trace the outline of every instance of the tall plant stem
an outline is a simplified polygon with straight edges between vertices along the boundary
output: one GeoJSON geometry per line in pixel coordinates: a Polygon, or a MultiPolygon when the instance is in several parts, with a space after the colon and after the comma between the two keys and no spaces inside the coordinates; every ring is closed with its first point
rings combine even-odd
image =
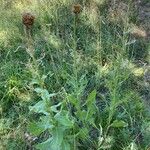
{"type": "Polygon", "coordinates": [[[77,84],[77,22],[78,16],[79,15],[75,14],[74,19],[74,36],[73,34],[74,38],[73,36],[74,41],[73,46],[74,46],[73,49],[73,60],[74,58],[73,63],[73,70],[76,81],[77,84]]]}

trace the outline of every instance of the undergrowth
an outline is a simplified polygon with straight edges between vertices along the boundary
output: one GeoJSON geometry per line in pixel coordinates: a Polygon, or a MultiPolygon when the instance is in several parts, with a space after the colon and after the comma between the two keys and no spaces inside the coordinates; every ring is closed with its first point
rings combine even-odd
{"type": "MultiPolygon", "coordinates": [[[[148,100],[149,98],[149,81],[145,80],[145,73],[148,69],[149,61],[149,44],[146,38],[132,34],[137,21],[136,12],[132,6],[134,5],[133,1],[124,1],[118,2],[119,9],[114,1],[83,0],[76,2],[69,0],[56,1],[50,0],[11,0],[7,1],[1,0],[0,14],[0,73],[0,97],[1,101],[0,106],[0,149],[5,150],[24,150],[28,149],[51,150],[99,150],[103,149],[118,150],[148,150],[150,147],[150,116],[148,100]],[[35,17],[35,21],[30,36],[26,35],[21,18],[22,12],[32,12],[35,17]],[[76,3],[79,8],[79,12],[75,12],[76,3]]],[[[137,31],[144,33],[140,29],[137,31]]]]}

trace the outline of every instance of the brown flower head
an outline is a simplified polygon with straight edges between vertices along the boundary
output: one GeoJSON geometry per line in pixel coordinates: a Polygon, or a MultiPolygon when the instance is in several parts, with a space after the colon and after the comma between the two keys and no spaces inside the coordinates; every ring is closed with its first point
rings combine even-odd
{"type": "Polygon", "coordinates": [[[35,16],[33,14],[29,13],[23,13],[22,16],[22,21],[24,25],[25,25],[27,29],[30,29],[32,26],[34,22],[35,16]]]}
{"type": "Polygon", "coordinates": [[[79,4],[77,4],[73,6],[73,11],[75,14],[79,14],[81,11],[81,5],[79,4]]]}

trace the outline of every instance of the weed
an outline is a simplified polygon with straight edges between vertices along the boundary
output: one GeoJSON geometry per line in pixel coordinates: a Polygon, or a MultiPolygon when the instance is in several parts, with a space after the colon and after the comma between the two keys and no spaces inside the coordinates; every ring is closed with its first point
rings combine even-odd
{"type": "MultiPolygon", "coordinates": [[[[75,3],[71,0],[54,1],[44,0],[22,0],[8,1],[1,0],[0,17],[1,22],[0,27],[0,97],[1,101],[0,106],[0,136],[1,138],[0,149],[5,150],[27,149],[54,150],[83,150],[87,149],[92,150],[111,149],[109,150],[149,149],[149,139],[150,135],[149,126],[149,80],[149,47],[147,30],[143,30],[139,25],[138,12],[133,1],[114,1],[82,0],[75,3]],[[25,12],[33,12],[33,14],[29,13],[22,14],[25,12]],[[24,34],[24,26],[27,33],[24,34]]],[[[143,4],[148,3],[147,0],[143,4]]]]}

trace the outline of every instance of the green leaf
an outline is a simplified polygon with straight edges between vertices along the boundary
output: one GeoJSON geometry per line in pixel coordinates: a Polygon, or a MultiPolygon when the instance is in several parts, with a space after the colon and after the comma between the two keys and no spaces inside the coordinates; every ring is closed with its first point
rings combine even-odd
{"type": "Polygon", "coordinates": [[[79,132],[79,138],[83,139],[81,140],[86,140],[87,139],[89,135],[89,131],[88,128],[81,128],[79,132]]]}
{"type": "Polygon", "coordinates": [[[63,134],[64,130],[60,127],[57,127],[51,132],[52,136],[52,137],[47,140],[46,141],[36,145],[36,148],[40,150],[63,150],[62,147],[63,138],[64,132],[63,134]]]}
{"type": "Polygon", "coordinates": [[[93,90],[89,95],[86,102],[87,109],[86,114],[85,121],[88,121],[91,125],[94,121],[94,117],[93,116],[96,112],[97,110],[95,102],[96,104],[96,90],[93,90]]]}
{"type": "Polygon", "coordinates": [[[52,124],[53,122],[51,118],[47,116],[43,116],[38,124],[39,124],[40,128],[44,129],[43,130],[51,129],[55,126],[52,124]]]}
{"type": "Polygon", "coordinates": [[[33,85],[38,84],[36,85],[40,84],[40,81],[37,79],[33,79],[30,84],[33,85]]]}
{"type": "Polygon", "coordinates": [[[73,104],[74,105],[76,109],[80,109],[80,101],[77,99],[72,95],[71,95],[67,98],[69,99],[69,103],[70,101],[72,105],[73,104]]]}
{"type": "Polygon", "coordinates": [[[52,150],[51,145],[52,138],[50,138],[44,142],[40,143],[36,145],[36,149],[41,150],[52,150]]]}
{"type": "Polygon", "coordinates": [[[36,136],[43,132],[44,131],[48,129],[52,129],[54,127],[52,123],[52,120],[46,116],[44,118],[43,116],[39,122],[33,122],[28,125],[28,131],[34,135],[36,136]]]}
{"type": "Polygon", "coordinates": [[[97,110],[95,105],[91,105],[88,109],[86,116],[85,120],[86,118],[86,120],[92,122],[89,120],[93,120],[95,117],[92,116],[96,113],[97,110]]]}
{"type": "Polygon", "coordinates": [[[58,105],[54,105],[50,107],[51,111],[56,112],[54,113],[58,113],[60,111],[56,109],[58,108],[57,107],[61,106],[63,104],[61,103],[56,104],[58,105]]]}
{"type": "Polygon", "coordinates": [[[53,138],[52,142],[51,143],[52,150],[60,150],[61,149],[61,145],[63,140],[64,134],[64,129],[61,127],[56,127],[55,130],[53,130],[51,134],[52,134],[53,138]]]}
{"type": "Polygon", "coordinates": [[[27,128],[30,133],[35,136],[37,136],[44,131],[43,129],[39,127],[38,123],[34,122],[33,122],[29,124],[27,128]]]}
{"type": "Polygon", "coordinates": [[[84,121],[86,118],[87,112],[84,110],[80,111],[78,111],[76,112],[76,116],[82,121],[84,121]]]}
{"type": "Polygon", "coordinates": [[[54,116],[54,117],[60,124],[68,128],[72,128],[74,123],[72,120],[70,120],[69,116],[67,111],[62,111],[58,113],[54,116]]]}
{"type": "Polygon", "coordinates": [[[49,100],[50,96],[49,92],[45,89],[39,88],[35,88],[35,93],[36,91],[39,95],[40,93],[41,98],[44,100],[49,100]]]}
{"type": "Polygon", "coordinates": [[[38,113],[42,113],[46,115],[50,114],[47,112],[47,105],[45,101],[40,101],[33,106],[29,106],[30,111],[32,111],[38,113]]]}
{"type": "Polygon", "coordinates": [[[70,149],[70,145],[65,139],[62,143],[62,149],[60,150],[70,150],[71,148],[70,149]]]}
{"type": "Polygon", "coordinates": [[[127,123],[121,120],[117,120],[113,121],[113,123],[111,125],[111,127],[117,127],[115,128],[123,127],[127,127],[129,125],[127,123]]]}
{"type": "Polygon", "coordinates": [[[92,104],[93,105],[95,103],[96,95],[96,90],[93,90],[89,95],[87,99],[87,100],[86,104],[88,108],[90,108],[92,104]]]}
{"type": "MultiPolygon", "coordinates": [[[[87,122],[91,125],[94,124],[95,117],[93,115],[91,116],[87,115],[86,119],[84,120],[87,122]]],[[[93,114],[94,114],[94,113],[93,112],[93,114]]]]}
{"type": "Polygon", "coordinates": [[[44,100],[49,100],[51,96],[52,97],[57,95],[57,93],[48,94],[50,93],[45,89],[39,88],[35,88],[35,90],[34,91],[38,93],[39,95],[40,93],[41,98],[44,100]]]}

